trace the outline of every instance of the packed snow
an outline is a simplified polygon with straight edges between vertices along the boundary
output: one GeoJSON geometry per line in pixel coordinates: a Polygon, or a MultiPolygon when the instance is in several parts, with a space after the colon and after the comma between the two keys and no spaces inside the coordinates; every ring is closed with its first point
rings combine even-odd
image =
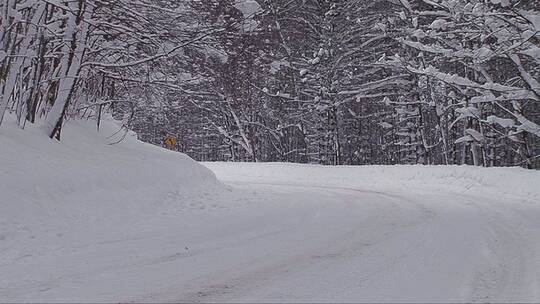
{"type": "Polygon", "coordinates": [[[8,114],[6,125],[0,131],[0,302],[375,302],[540,302],[540,172],[515,168],[484,168],[449,166],[388,166],[338,167],[276,163],[196,163],[187,156],[142,143],[130,132],[120,144],[112,144],[124,135],[114,121],[107,119],[97,133],[94,121],[70,121],[62,134],[62,142],[49,140],[41,127],[30,126],[20,131],[8,114]]]}

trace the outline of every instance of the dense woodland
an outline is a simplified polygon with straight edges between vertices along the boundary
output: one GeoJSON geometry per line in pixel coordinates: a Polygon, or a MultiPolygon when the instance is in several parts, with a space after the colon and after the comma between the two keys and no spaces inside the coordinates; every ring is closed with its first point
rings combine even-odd
{"type": "Polygon", "coordinates": [[[112,115],[122,122],[124,131],[135,130],[144,141],[163,146],[166,136],[178,138],[175,148],[198,160],[243,161],[275,161],[340,165],[385,164],[466,164],[480,166],[519,166],[540,169],[540,2],[532,0],[224,0],[0,0],[0,125],[6,112],[14,113],[21,128],[32,123],[44,123],[45,136],[61,141],[62,128],[69,128],[69,120],[79,118],[95,120],[97,126],[104,115],[112,115]]]}

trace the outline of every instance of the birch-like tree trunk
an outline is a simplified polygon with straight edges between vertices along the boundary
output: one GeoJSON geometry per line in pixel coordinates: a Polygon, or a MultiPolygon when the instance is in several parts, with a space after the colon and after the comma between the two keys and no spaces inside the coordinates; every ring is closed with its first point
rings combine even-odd
{"type": "MultiPolygon", "coordinates": [[[[0,100],[0,126],[2,123],[5,112],[8,106],[17,84],[17,78],[20,77],[20,73],[30,64],[31,60],[30,56],[34,56],[32,49],[32,43],[36,41],[37,28],[40,24],[44,16],[45,9],[47,5],[45,1],[38,1],[35,5],[35,10],[27,31],[20,45],[17,49],[17,54],[10,54],[14,58],[12,64],[7,69],[7,75],[0,100]]],[[[5,37],[7,33],[4,31],[3,36],[5,37]]],[[[5,22],[10,19],[6,19],[5,22]]],[[[6,6],[10,3],[8,2],[6,6]]]]}
{"type": "Polygon", "coordinates": [[[53,105],[47,116],[46,122],[47,132],[50,138],[56,137],[59,139],[64,116],[69,105],[73,92],[75,86],[78,80],[86,49],[87,38],[93,9],[93,5],[87,5],[87,1],[79,0],[75,2],[69,2],[68,5],[71,11],[67,19],[66,25],[66,29],[63,40],[64,44],[62,51],[60,78],[58,86],[58,92],[53,105]]]}

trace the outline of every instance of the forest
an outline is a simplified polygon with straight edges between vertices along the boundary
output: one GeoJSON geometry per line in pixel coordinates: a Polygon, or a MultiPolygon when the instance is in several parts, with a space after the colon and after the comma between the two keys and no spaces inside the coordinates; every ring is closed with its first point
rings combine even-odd
{"type": "Polygon", "coordinates": [[[0,303],[540,303],[540,0],[0,0],[0,303]]]}
{"type": "Polygon", "coordinates": [[[177,139],[170,149],[183,152],[199,161],[286,162],[334,165],[401,164],[500,166],[517,166],[540,169],[540,3],[535,0],[131,0],[1,0],[0,5],[0,129],[5,114],[15,115],[20,128],[33,124],[43,124],[43,135],[55,140],[62,140],[62,131],[74,119],[94,120],[98,129],[103,116],[111,115],[122,123],[122,132],[135,131],[143,141],[163,146],[168,136],[177,139]]]}

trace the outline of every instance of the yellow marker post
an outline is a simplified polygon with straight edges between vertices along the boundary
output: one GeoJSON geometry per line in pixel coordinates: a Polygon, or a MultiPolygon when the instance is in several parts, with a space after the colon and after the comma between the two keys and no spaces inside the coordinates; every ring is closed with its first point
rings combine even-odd
{"type": "Polygon", "coordinates": [[[164,142],[167,148],[171,150],[176,150],[177,140],[175,137],[169,135],[169,136],[166,137],[164,142]]]}

